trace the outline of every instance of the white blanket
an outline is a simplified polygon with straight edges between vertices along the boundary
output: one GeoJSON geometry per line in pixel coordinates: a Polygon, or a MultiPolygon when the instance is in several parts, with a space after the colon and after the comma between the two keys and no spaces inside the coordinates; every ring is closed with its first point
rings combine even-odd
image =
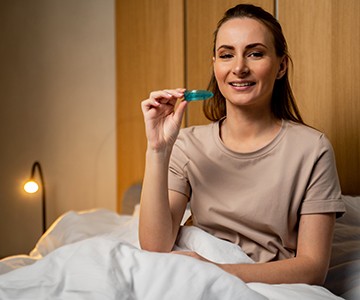
{"type": "Polygon", "coordinates": [[[238,279],[225,273],[213,265],[194,261],[193,259],[176,255],[153,253],[142,251],[125,242],[119,241],[116,237],[109,235],[102,235],[58,248],[43,259],[32,265],[8,273],[0,277],[0,299],[141,299],[265,299],[250,289],[238,279]]]}
{"type": "MultiPolygon", "coordinates": [[[[322,287],[302,284],[291,284],[273,285],[257,283],[246,284],[239,279],[229,274],[212,264],[199,261],[183,255],[154,253],[140,250],[137,236],[138,220],[137,216],[121,216],[108,210],[96,210],[79,213],[70,212],[59,218],[39,241],[29,256],[14,256],[0,261],[0,290],[0,299],[161,299],[320,299],[341,299],[322,287]]],[[[195,227],[184,227],[181,232],[177,241],[177,249],[192,250],[213,261],[221,263],[253,263],[238,246],[216,238],[195,227]]]]}

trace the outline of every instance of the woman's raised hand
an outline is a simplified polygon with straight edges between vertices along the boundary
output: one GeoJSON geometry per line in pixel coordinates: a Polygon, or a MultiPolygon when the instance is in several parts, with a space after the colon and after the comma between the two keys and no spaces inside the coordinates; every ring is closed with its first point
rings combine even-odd
{"type": "Polygon", "coordinates": [[[146,134],[148,142],[148,145],[152,150],[161,151],[173,146],[179,132],[183,115],[186,107],[187,101],[181,101],[175,111],[175,107],[177,100],[183,98],[185,90],[180,88],[178,89],[171,89],[151,92],[149,98],[141,102],[141,106],[144,117],[146,134]]]}

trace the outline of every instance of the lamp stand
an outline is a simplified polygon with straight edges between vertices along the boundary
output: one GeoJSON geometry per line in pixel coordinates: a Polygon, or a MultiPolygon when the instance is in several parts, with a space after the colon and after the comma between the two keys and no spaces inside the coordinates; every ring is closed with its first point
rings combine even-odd
{"type": "Polygon", "coordinates": [[[42,201],[41,200],[42,206],[42,230],[44,234],[46,230],[46,202],[45,189],[45,185],[44,178],[41,166],[39,162],[37,161],[36,160],[32,166],[31,174],[31,178],[34,178],[36,168],[38,170],[41,183],[42,201]]]}

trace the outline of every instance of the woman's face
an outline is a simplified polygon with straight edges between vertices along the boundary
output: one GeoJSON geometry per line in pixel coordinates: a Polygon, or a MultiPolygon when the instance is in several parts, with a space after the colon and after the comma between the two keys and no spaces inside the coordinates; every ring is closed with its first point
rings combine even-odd
{"type": "Polygon", "coordinates": [[[287,59],[277,57],[275,50],[272,33],[267,28],[264,24],[254,19],[248,18],[236,18],[228,21],[223,24],[218,31],[215,48],[214,67],[214,73],[220,90],[227,101],[227,105],[246,106],[253,105],[257,106],[268,105],[270,110],[270,103],[275,80],[282,77],[286,71],[287,63],[287,59]]]}

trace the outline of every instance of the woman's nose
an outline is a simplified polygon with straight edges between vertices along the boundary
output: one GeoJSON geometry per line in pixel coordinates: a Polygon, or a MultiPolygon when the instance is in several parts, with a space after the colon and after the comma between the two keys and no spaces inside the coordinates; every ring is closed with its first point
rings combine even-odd
{"type": "Polygon", "coordinates": [[[247,64],[245,59],[241,57],[235,60],[234,59],[233,72],[234,74],[240,77],[242,77],[246,76],[249,72],[249,68],[247,64]]]}

